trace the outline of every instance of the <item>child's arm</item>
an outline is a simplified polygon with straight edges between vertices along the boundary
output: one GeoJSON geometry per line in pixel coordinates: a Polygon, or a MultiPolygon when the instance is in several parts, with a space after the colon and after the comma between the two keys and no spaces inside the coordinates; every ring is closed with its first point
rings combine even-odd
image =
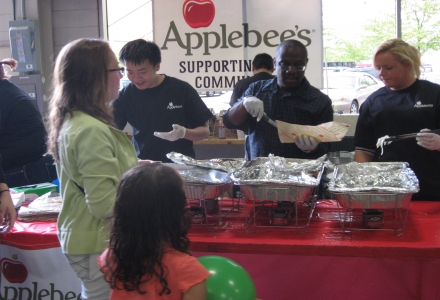
{"type": "Polygon", "coordinates": [[[203,281],[193,286],[185,293],[184,294],[182,299],[185,300],[206,300],[206,295],[207,291],[206,286],[206,282],[204,279],[203,281]]]}

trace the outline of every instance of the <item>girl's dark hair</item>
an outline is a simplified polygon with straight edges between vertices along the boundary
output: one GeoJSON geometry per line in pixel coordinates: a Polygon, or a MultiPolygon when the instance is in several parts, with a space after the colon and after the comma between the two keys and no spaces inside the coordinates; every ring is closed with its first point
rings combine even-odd
{"type": "Polygon", "coordinates": [[[161,263],[165,248],[169,246],[183,253],[188,253],[189,240],[187,237],[189,222],[185,215],[186,197],[182,185],[182,181],[179,174],[171,168],[160,164],[148,164],[138,166],[131,169],[124,174],[119,185],[114,210],[110,238],[110,248],[113,254],[108,257],[106,263],[111,273],[109,281],[112,288],[118,288],[117,281],[123,282],[123,289],[130,291],[136,291],[142,294],[146,292],[140,289],[140,285],[157,277],[163,288],[160,294],[167,294],[171,292],[167,285],[167,268],[161,263]]]}

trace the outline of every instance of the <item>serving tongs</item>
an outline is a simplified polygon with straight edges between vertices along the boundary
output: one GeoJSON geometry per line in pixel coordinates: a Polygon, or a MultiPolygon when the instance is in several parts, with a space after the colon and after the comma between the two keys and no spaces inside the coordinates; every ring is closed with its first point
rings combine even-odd
{"type": "Polygon", "coordinates": [[[389,142],[403,140],[407,139],[414,138],[420,133],[431,133],[440,134],[440,129],[433,129],[435,130],[419,132],[415,133],[405,134],[400,135],[390,136],[385,139],[384,138],[384,143],[388,143],[389,142]]]}

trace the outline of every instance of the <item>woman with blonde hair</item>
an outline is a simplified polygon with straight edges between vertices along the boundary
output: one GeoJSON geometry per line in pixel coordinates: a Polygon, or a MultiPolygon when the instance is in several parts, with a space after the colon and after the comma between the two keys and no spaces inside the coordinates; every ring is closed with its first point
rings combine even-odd
{"type": "Polygon", "coordinates": [[[98,39],[80,39],[69,43],[60,52],[55,63],[53,83],[53,95],[49,104],[49,151],[55,159],[60,183],[60,192],[64,203],[58,219],[58,235],[62,249],[70,265],[76,272],[82,283],[82,299],[109,299],[110,288],[99,269],[97,262],[98,255],[103,252],[108,243],[108,232],[102,229],[107,227],[107,220],[111,216],[115,200],[117,187],[122,174],[138,164],[135,150],[125,133],[115,128],[109,103],[118,97],[119,83],[124,69],[118,66],[118,62],[108,43],[98,39]]]}
{"type": "Polygon", "coordinates": [[[391,39],[381,44],[374,55],[374,66],[385,86],[373,93],[361,106],[355,134],[355,153],[354,160],[358,162],[381,161],[387,162],[394,161],[408,162],[418,178],[420,186],[420,192],[413,195],[412,200],[440,200],[440,191],[439,187],[440,177],[440,135],[428,131],[435,129],[440,129],[440,85],[424,80],[419,79],[421,66],[421,55],[417,48],[400,39],[391,39]],[[417,133],[416,138],[396,141],[383,146],[383,152],[375,146],[381,137],[405,134],[417,133]]]}

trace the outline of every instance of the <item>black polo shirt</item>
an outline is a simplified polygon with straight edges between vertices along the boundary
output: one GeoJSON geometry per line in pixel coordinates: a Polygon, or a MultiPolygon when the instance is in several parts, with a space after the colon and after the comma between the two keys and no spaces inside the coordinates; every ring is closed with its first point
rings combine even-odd
{"type": "Polygon", "coordinates": [[[174,141],[170,141],[154,136],[153,132],[168,132],[172,130],[172,125],[177,124],[189,128],[195,128],[203,125],[213,116],[194,88],[186,82],[166,75],[164,81],[156,87],[140,90],[131,83],[120,91],[118,99],[112,102],[114,109],[115,122],[118,128],[122,130],[126,126],[127,122],[133,127],[133,142],[139,158],[153,160],[171,162],[165,155],[171,152],[177,152],[194,158],[195,154],[192,141],[185,139],[181,139],[174,141]]]}

